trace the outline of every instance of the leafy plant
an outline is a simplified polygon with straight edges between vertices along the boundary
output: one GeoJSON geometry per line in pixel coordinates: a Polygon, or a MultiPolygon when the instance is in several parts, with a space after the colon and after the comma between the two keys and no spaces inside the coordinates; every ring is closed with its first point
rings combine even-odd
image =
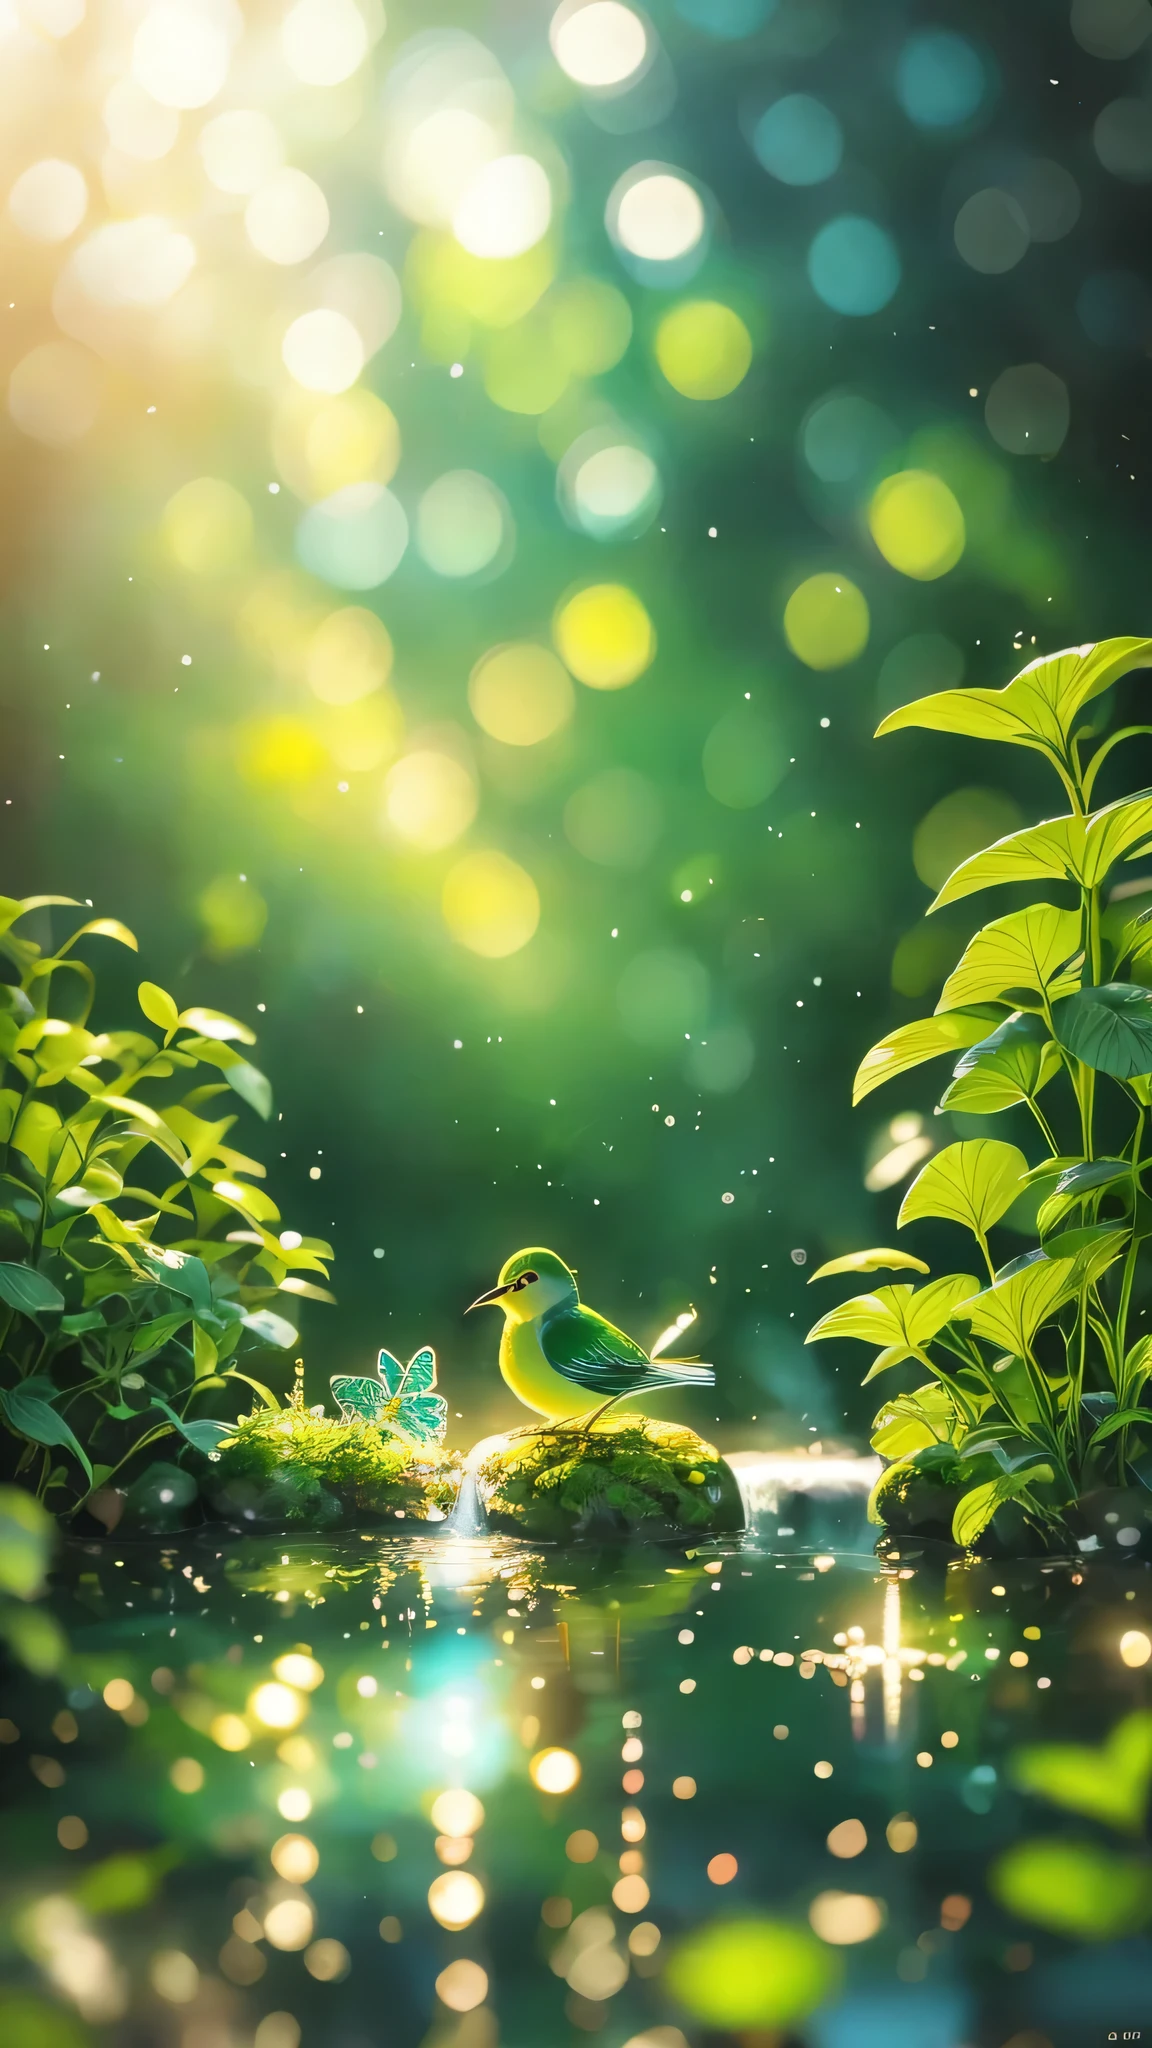
{"type": "Polygon", "coordinates": [[[146,1029],[91,1029],[96,977],[76,947],[98,937],[138,950],[133,934],[113,919],[88,920],[48,953],[16,929],[33,913],[54,906],[84,908],[65,897],[0,898],[0,953],[16,974],[0,983],[0,1439],[11,1447],[11,1474],[56,1506],[75,1507],[163,1438],[211,1455],[229,1425],[202,1412],[206,1397],[254,1394],[267,1411],[280,1408],[278,1396],[246,1369],[254,1356],[294,1345],[297,1329],[272,1306],[283,1294],[333,1300],[322,1286],[332,1250],[321,1241],[280,1229],[280,1212],[262,1186],[266,1168],[226,1142],[236,1120],[224,1103],[271,1116],[270,1083],[247,1057],[255,1036],[243,1023],[209,1008],[184,1009],[156,983],[141,982],[137,997],[146,1029]]]}
{"type": "MultiPolygon", "coordinates": [[[[1070,809],[969,856],[944,883],[928,913],[1001,883],[1040,883],[1054,897],[993,920],[977,932],[945,983],[934,1017],[899,1027],[866,1055],[855,1078],[854,1101],[934,1057],[959,1054],[938,1108],[988,1116],[1025,1106],[1044,1155],[1032,1166],[1018,1146],[995,1137],[961,1140],[930,1158],[904,1197],[897,1225],[930,1218],[959,1223],[975,1242],[987,1279],[961,1274],[859,1295],[820,1318],[808,1338],[857,1337],[881,1346],[866,1379],[915,1359],[931,1377],[889,1401],[876,1418],[872,1447],[928,1483],[942,1483],[941,1446],[950,1481],[967,1480],[951,1514],[954,1540],[972,1545],[1009,1500],[1045,1538],[1059,1539],[1078,1500],[1097,1484],[1152,1483],[1152,1408],[1144,1394],[1152,1367],[1152,1335],[1133,1340],[1130,1322],[1141,1245],[1152,1235],[1145,1128],[1152,1105],[1152,989],[1135,977],[1152,967],[1152,906],[1127,915],[1105,899],[1114,868],[1152,852],[1152,789],[1091,809],[1098,773],[1118,743],[1152,727],[1128,726],[1099,741],[1098,699],[1128,671],[1152,664],[1152,641],[1127,637],[1040,657],[1000,690],[953,689],[902,707],[883,720],[877,736],[914,726],[1030,748],[1040,753],[1059,779],[1070,809]],[[998,1267],[990,1238],[1012,1204],[1029,1189],[1039,1195],[1038,1246],[998,1267]]],[[[909,1266],[908,1256],[877,1250],[832,1261],[817,1274],[909,1266]]],[[[885,1498],[912,1497],[886,1474],[872,1512],[882,1522],[885,1498]]]]}

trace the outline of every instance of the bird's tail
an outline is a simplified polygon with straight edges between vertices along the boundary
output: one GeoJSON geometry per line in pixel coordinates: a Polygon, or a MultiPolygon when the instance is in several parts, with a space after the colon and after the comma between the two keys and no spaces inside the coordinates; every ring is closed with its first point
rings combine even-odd
{"type": "Polygon", "coordinates": [[[715,1371],[710,1363],[692,1363],[663,1358],[658,1361],[653,1361],[649,1368],[650,1373],[659,1376],[659,1382],[665,1385],[692,1385],[715,1386],[715,1371]]]}

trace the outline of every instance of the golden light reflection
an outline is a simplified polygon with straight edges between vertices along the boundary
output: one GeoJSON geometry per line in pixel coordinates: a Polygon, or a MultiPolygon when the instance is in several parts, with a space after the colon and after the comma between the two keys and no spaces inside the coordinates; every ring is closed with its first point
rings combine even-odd
{"type": "Polygon", "coordinates": [[[432,1881],[427,1893],[429,1910],[440,1925],[451,1930],[461,1929],[471,1924],[484,1908],[485,1897],[481,1884],[471,1873],[462,1870],[446,1871],[432,1881]]]}
{"type": "Polygon", "coordinates": [[[553,637],[558,653],[572,675],[590,687],[607,691],[623,688],[635,681],[650,665],[656,654],[656,633],[645,606],[632,590],[620,584],[597,584],[578,591],[562,603],[553,619],[553,637]]]}
{"type": "Polygon", "coordinates": [[[870,1939],[880,1931],[886,1920],[886,1908],[882,1900],[868,1895],[829,1890],[818,1895],[810,1904],[808,1918],[813,1930],[823,1941],[836,1946],[853,1945],[870,1939]]]}
{"type": "Polygon", "coordinates": [[[523,948],[534,935],[540,919],[540,898],[532,877],[517,863],[497,850],[470,852],[451,868],[442,889],[442,910],[449,932],[461,945],[486,958],[503,959],[523,948]]]}
{"type": "Polygon", "coordinates": [[[475,1794],[463,1787],[442,1792],[432,1804],[430,1816],[434,1826],[446,1837],[473,1837],[483,1823],[485,1818],[484,1807],[475,1794]]]}
{"type": "Polygon", "coordinates": [[[476,721],[487,734],[509,746],[525,747],[535,745],[560,729],[573,715],[575,698],[568,672],[550,650],[532,642],[518,642],[492,648],[473,668],[468,685],[469,704],[476,721]]]}
{"type": "Polygon", "coordinates": [[[298,1725],[308,1711],[308,1703],[295,1688],[281,1682],[268,1682],[255,1689],[248,1702],[248,1709],[264,1726],[274,1729],[290,1729],[298,1725]]]}
{"type": "Polygon", "coordinates": [[[381,619],[364,607],[350,606],[331,613],[318,626],[309,643],[305,663],[306,679],[315,696],[330,706],[347,706],[383,688],[391,674],[394,657],[393,642],[381,619]]]}
{"type": "Polygon", "coordinates": [[[270,1860],[277,1874],[288,1882],[299,1885],[307,1884],[315,1874],[320,1862],[319,1853],[314,1843],[306,1836],[298,1834],[287,1834],[278,1838],[269,1852],[270,1860]]]}
{"type": "Polygon", "coordinates": [[[308,1652],[297,1651],[283,1655],[275,1660],[272,1668],[276,1678],[285,1686],[308,1692],[314,1691],[323,1681],[324,1669],[308,1652]]]}
{"type": "Polygon", "coordinates": [[[572,1790],[579,1781],[581,1773],[579,1759],[571,1752],[559,1746],[542,1750],[532,1757],[529,1763],[529,1774],[537,1789],[555,1795],[560,1795],[572,1790]]]}
{"type": "Polygon", "coordinates": [[[285,1892],[266,1907],[263,1916],[264,1937],[274,1948],[289,1952],[303,1950],[311,1940],[315,1921],[312,1905],[306,1894],[285,1892]]]}
{"type": "Polygon", "coordinates": [[[436,851],[456,841],[474,820],[478,806],[478,792],[474,776],[458,757],[430,748],[419,748],[401,758],[389,772],[384,784],[384,812],[387,823],[405,840],[424,851],[436,851]]]}

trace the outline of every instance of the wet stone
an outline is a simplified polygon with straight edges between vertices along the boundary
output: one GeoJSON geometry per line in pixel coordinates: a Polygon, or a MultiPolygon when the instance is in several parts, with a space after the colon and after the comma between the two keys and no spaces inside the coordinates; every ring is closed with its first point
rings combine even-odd
{"type": "Polygon", "coordinates": [[[210,1513],[226,1522],[251,1529],[304,1528],[319,1532],[397,1518],[439,1522],[450,1512],[460,1485],[461,1465],[457,1455],[434,1446],[416,1447],[360,1421],[344,1422],[305,1413],[268,1411],[241,1419],[202,1474],[199,1486],[210,1513]]]}
{"type": "Polygon", "coordinates": [[[574,1539],[617,1540],[635,1535],[650,1538],[740,1531],[744,1525],[744,1511],[735,1475],[715,1448],[686,1426],[631,1414],[605,1416],[589,1431],[568,1423],[514,1432],[495,1444],[478,1465],[478,1491],[491,1528],[550,1543],[574,1539]]]}

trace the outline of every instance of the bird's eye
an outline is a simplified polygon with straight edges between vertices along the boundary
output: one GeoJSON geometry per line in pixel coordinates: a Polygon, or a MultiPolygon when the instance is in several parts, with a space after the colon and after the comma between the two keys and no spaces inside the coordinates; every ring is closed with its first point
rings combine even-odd
{"type": "Polygon", "coordinates": [[[535,1271],[529,1270],[521,1275],[516,1284],[518,1289],[538,1280],[539,1276],[535,1271]]]}

